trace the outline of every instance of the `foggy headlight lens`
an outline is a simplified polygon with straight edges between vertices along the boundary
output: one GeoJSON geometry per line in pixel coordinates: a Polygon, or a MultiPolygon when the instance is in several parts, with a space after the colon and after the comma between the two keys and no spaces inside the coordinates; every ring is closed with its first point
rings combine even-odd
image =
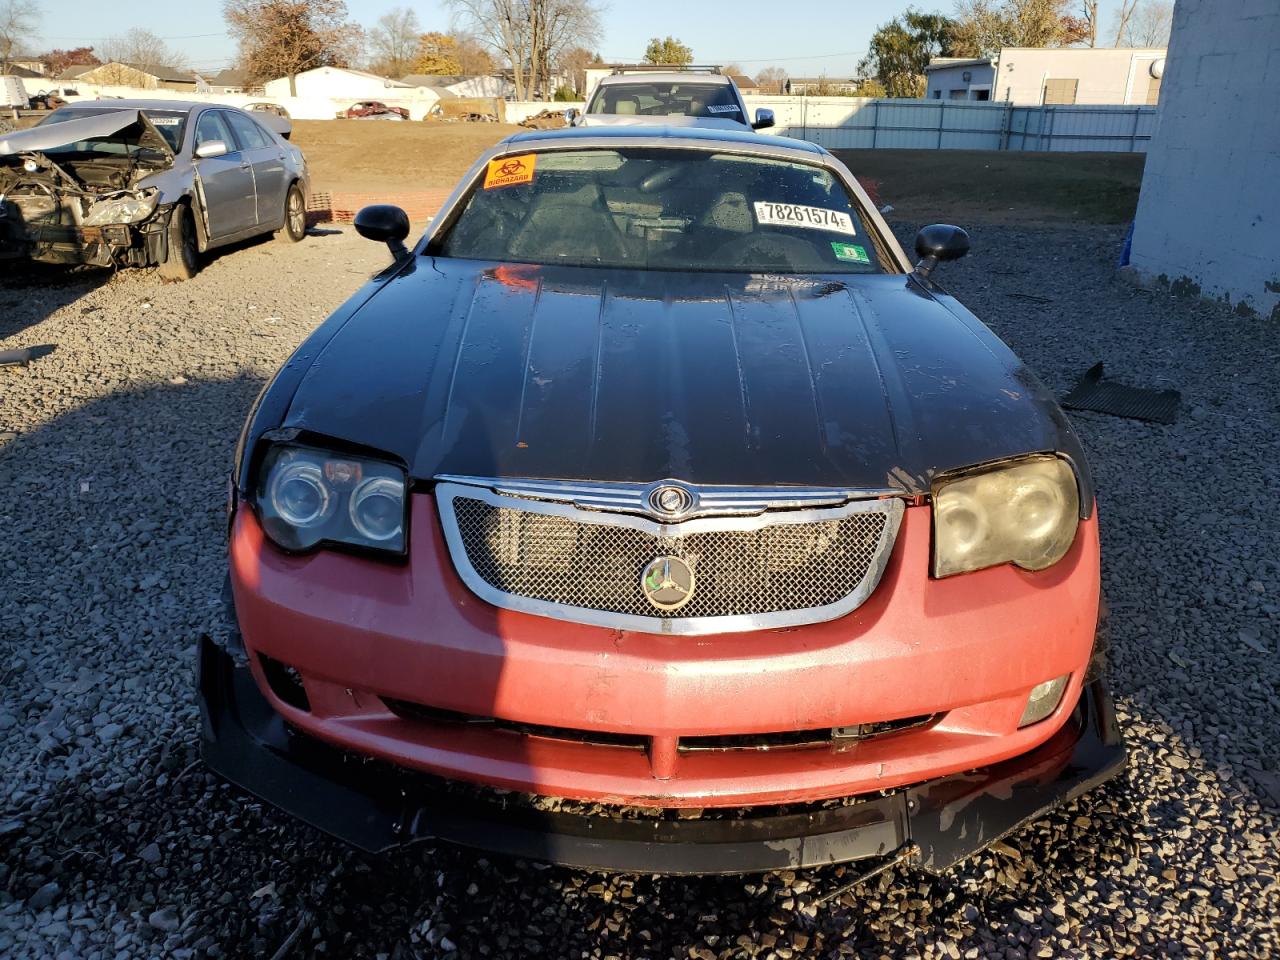
{"type": "Polygon", "coordinates": [[[293,444],[277,444],[266,453],[259,477],[256,502],[265,533],[278,545],[289,550],[306,550],[324,542],[348,544],[401,553],[405,550],[406,475],[402,469],[392,463],[293,444]]]}
{"type": "Polygon", "coordinates": [[[1039,684],[1031,690],[1028,701],[1018,725],[1021,728],[1043,720],[1054,712],[1061,700],[1070,678],[1070,673],[1039,684]]]}
{"type": "Polygon", "coordinates": [[[138,222],[150,216],[157,206],[158,195],[155,191],[139,197],[129,197],[101,200],[91,206],[83,222],[82,226],[102,226],[110,224],[128,224],[138,222]]]}
{"type": "Polygon", "coordinates": [[[934,576],[943,577],[1010,562],[1027,570],[1042,570],[1061,560],[1073,543],[1079,523],[1079,495],[1074,472],[1066,461],[1056,457],[1040,457],[941,483],[933,495],[934,530],[934,576]]]}

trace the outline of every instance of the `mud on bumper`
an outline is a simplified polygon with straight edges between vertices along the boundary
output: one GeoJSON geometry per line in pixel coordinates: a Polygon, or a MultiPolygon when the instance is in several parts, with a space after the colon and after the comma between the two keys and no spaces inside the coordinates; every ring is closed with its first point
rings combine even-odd
{"type": "Polygon", "coordinates": [[[317,828],[368,852],[380,852],[418,840],[436,839],[502,853],[585,868],[640,873],[747,873],[853,861],[913,850],[912,864],[933,872],[941,872],[1012,831],[1119,774],[1127,758],[1110,697],[1100,677],[1086,685],[1072,718],[1046,743],[1022,756],[985,768],[938,779],[845,806],[792,813],[724,819],[621,819],[537,810],[450,790],[431,778],[353,756],[289,728],[262,696],[246,666],[206,636],[201,642],[198,664],[203,756],[209,767],[226,779],[317,828]]]}

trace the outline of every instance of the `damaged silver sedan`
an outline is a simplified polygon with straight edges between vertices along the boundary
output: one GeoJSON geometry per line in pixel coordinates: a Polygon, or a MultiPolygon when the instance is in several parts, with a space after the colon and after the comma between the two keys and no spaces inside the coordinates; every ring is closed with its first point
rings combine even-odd
{"type": "Polygon", "coordinates": [[[0,136],[0,258],[105,266],[158,266],[162,277],[187,280],[199,270],[200,253],[260,234],[277,233],[284,242],[301,241],[306,229],[307,170],[302,152],[286,141],[288,121],[275,117],[257,117],[236,108],[209,103],[116,100],[77,104],[57,110],[34,128],[0,136]]]}

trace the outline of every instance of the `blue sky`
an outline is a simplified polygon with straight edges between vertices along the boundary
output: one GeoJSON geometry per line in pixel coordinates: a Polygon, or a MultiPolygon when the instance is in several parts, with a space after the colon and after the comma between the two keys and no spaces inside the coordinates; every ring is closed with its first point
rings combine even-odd
{"type": "MultiPolygon", "coordinates": [[[[673,34],[692,47],[699,62],[740,63],[751,73],[768,66],[780,66],[794,76],[852,74],[875,28],[909,6],[905,0],[847,0],[835,4],[813,0],[734,0],[613,0],[607,4],[603,19],[605,32],[598,51],[609,59],[639,59],[649,36],[673,34]]],[[[192,68],[211,70],[227,65],[235,54],[234,43],[227,37],[218,0],[103,2],[99,0],[47,0],[39,48],[87,45],[136,25],[150,29],[185,54],[192,68]]],[[[392,7],[407,5],[416,11],[425,29],[448,29],[449,11],[441,0],[347,0],[352,19],[368,27],[392,7]]],[[[915,7],[950,12],[953,0],[916,0],[915,7]]],[[[1104,0],[1104,29],[1116,0],[1104,0]]]]}

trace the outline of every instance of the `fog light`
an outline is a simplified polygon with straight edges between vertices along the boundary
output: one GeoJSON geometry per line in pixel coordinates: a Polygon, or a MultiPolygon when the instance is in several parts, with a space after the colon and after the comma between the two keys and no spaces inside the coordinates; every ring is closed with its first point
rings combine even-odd
{"type": "Polygon", "coordinates": [[[1020,728],[1039,722],[1054,712],[1061,700],[1070,678],[1070,673],[1055,679],[1043,682],[1034,687],[1030,694],[1018,726],[1020,728]]]}

